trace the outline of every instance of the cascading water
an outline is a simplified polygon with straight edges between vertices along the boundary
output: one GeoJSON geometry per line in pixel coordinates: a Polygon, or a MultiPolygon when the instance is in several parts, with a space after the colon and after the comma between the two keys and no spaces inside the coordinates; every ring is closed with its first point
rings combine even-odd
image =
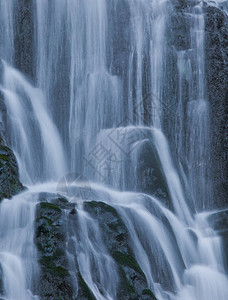
{"type": "MultiPolygon", "coordinates": [[[[220,240],[207,221],[208,214],[203,211],[210,207],[212,183],[209,179],[210,135],[209,104],[207,98],[205,72],[204,20],[203,1],[192,1],[185,13],[189,21],[189,47],[185,49],[174,49],[178,74],[178,82],[176,110],[171,117],[166,104],[175,101],[166,89],[165,77],[170,67],[167,59],[170,49],[170,42],[167,36],[170,18],[174,11],[172,1],[152,0],[83,0],[33,1],[34,45],[34,78],[30,80],[14,67],[16,47],[14,40],[15,30],[14,17],[18,1],[1,0],[0,5],[0,55],[2,60],[1,91],[7,111],[6,124],[6,139],[16,155],[22,183],[29,186],[28,190],[10,200],[4,199],[0,206],[0,266],[3,274],[4,290],[2,298],[10,300],[39,299],[35,283],[39,273],[33,228],[39,192],[55,193],[58,180],[67,173],[77,172],[89,178],[91,189],[97,193],[96,201],[102,201],[115,208],[129,232],[131,248],[137,262],[145,275],[148,286],[158,299],[195,300],[226,300],[228,293],[228,281],[225,272],[220,240]],[[173,121],[169,140],[165,135],[165,123],[169,117],[173,121]],[[117,8],[124,4],[123,16],[117,8]]],[[[117,266],[105,244],[98,222],[76,200],[75,207],[78,218],[73,220],[66,214],[66,253],[77,299],[78,285],[77,266],[83,279],[96,299],[117,299],[120,277],[117,266]]],[[[62,193],[70,202],[75,203],[68,194],[62,193]]]]}
{"type": "Polygon", "coordinates": [[[177,124],[179,124],[176,129],[178,150],[178,154],[183,161],[187,158],[186,164],[188,169],[189,183],[196,210],[202,210],[209,206],[210,200],[212,182],[208,182],[208,169],[210,157],[210,137],[209,133],[210,129],[209,116],[209,106],[205,84],[205,78],[204,31],[204,18],[201,5],[198,5],[189,9],[188,16],[192,25],[190,31],[190,49],[179,51],[178,55],[179,85],[179,98],[177,118],[177,124]],[[186,89],[183,84],[184,80],[188,82],[188,95],[187,112],[184,111],[183,99],[184,89],[186,89]],[[183,123],[183,116],[186,113],[187,125],[186,124],[186,119],[183,123]],[[191,142],[191,147],[187,146],[191,142]]]}
{"type": "Polygon", "coordinates": [[[21,178],[24,183],[37,182],[47,180],[58,180],[61,175],[65,173],[66,167],[62,144],[58,132],[49,115],[42,94],[39,89],[32,87],[26,79],[19,72],[3,63],[4,65],[3,88],[1,89],[4,95],[8,114],[11,120],[7,129],[11,132],[11,145],[14,150],[15,148],[15,153],[18,158],[20,170],[22,171],[21,178]],[[25,167],[20,166],[23,163],[25,167]],[[29,142],[33,139],[33,143],[29,142]],[[37,164],[33,164],[35,160],[37,164]],[[42,153],[45,154],[42,158],[42,153]],[[50,141],[50,134],[52,138],[50,141]]]}
{"type": "Polygon", "coordinates": [[[34,239],[34,232],[32,229],[35,216],[36,195],[30,192],[26,192],[19,196],[17,196],[11,200],[6,199],[2,202],[0,210],[1,221],[0,222],[0,262],[4,276],[3,281],[6,299],[23,299],[27,300],[34,299],[39,299],[39,297],[32,295],[31,290],[34,289],[39,272],[38,264],[36,254],[36,250],[33,239],[34,239]]]}

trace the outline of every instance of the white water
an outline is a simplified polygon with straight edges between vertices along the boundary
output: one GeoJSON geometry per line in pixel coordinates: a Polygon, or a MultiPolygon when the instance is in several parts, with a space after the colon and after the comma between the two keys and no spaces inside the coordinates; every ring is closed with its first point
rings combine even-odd
{"type": "Polygon", "coordinates": [[[189,179],[189,187],[191,191],[195,208],[198,211],[206,208],[211,205],[211,199],[212,183],[209,179],[209,172],[208,168],[210,159],[210,133],[209,106],[205,83],[205,70],[204,39],[204,18],[201,3],[188,11],[186,15],[190,18],[191,25],[190,34],[190,49],[178,51],[177,55],[178,59],[179,85],[179,98],[178,109],[176,119],[176,141],[178,154],[183,162],[187,165],[187,175],[189,179]],[[186,101],[183,96],[184,92],[184,80],[188,82],[188,95],[187,112],[184,112],[184,106],[183,102],[186,101]],[[191,145],[189,148],[189,142],[191,145]]]}
{"type": "Polygon", "coordinates": [[[110,256],[102,239],[102,236],[98,225],[96,221],[89,216],[90,215],[83,210],[84,209],[78,208],[78,223],[76,223],[74,228],[67,230],[72,231],[73,229],[71,240],[69,239],[68,243],[72,242],[74,246],[80,273],[81,273],[85,281],[96,298],[97,299],[102,300],[109,299],[107,300],[116,299],[117,289],[118,284],[119,280],[118,277],[118,273],[116,265],[114,261],[110,256]]]}
{"type": "MultiPolygon", "coordinates": [[[[7,140],[17,156],[22,184],[36,184],[28,191],[9,200],[5,199],[0,206],[0,261],[4,276],[4,298],[10,300],[37,299],[32,294],[36,289],[34,283],[39,275],[35,246],[33,245],[35,208],[39,192],[55,192],[58,180],[68,172],[84,173],[90,180],[91,187],[99,196],[96,200],[105,202],[117,209],[127,228],[131,238],[131,247],[138,263],[146,276],[148,286],[159,299],[194,300],[227,300],[228,282],[225,273],[220,239],[211,228],[203,211],[211,204],[210,194],[212,183],[208,181],[208,168],[210,131],[209,106],[206,95],[204,56],[204,20],[201,5],[191,8],[188,14],[191,18],[190,39],[190,49],[176,51],[179,83],[177,109],[175,113],[176,124],[172,126],[175,133],[176,159],[163,132],[163,125],[168,113],[163,104],[171,101],[164,92],[165,87],[166,59],[168,49],[166,31],[169,26],[169,15],[173,9],[170,1],[140,0],[126,1],[125,14],[121,17],[117,0],[88,0],[84,1],[60,0],[51,2],[40,0],[34,1],[34,18],[36,73],[35,80],[31,81],[13,67],[14,55],[14,37],[13,11],[17,1],[1,0],[1,44],[0,53],[3,64],[1,87],[7,111],[7,140]],[[138,191],[141,177],[140,168],[144,149],[151,149],[150,159],[154,171],[158,168],[167,187],[169,205],[161,204],[162,199],[138,191]],[[184,115],[183,90],[182,80],[187,80],[190,87],[187,106],[187,116],[184,115]],[[122,49],[121,60],[115,52],[115,47],[122,49]],[[127,40],[127,50],[120,47],[127,40]],[[144,119],[146,113],[151,115],[148,121],[144,119]],[[194,210],[190,210],[190,204],[194,202],[194,210]],[[184,174],[183,164],[188,167],[184,174]],[[149,105],[145,104],[145,95],[149,105]],[[122,40],[116,38],[120,35],[122,40]]],[[[119,277],[117,268],[106,247],[98,223],[78,205],[78,224],[69,226],[67,233],[68,243],[74,242],[74,253],[66,251],[72,266],[75,256],[83,278],[97,299],[117,299],[119,277]]],[[[77,298],[77,275],[72,267],[70,271],[75,282],[75,293],[77,298]]],[[[153,169],[146,172],[151,176],[153,169]]]]}
{"type": "Polygon", "coordinates": [[[62,145],[58,131],[49,114],[42,94],[40,90],[34,87],[28,82],[24,76],[14,69],[3,62],[4,68],[3,86],[1,89],[4,95],[8,115],[10,119],[8,129],[11,134],[11,146],[13,148],[20,164],[23,163],[23,166],[19,165],[19,168],[21,172],[21,179],[23,183],[28,184],[32,182],[43,181],[47,179],[51,180],[53,179],[57,180],[67,169],[62,145]]]}
{"type": "Polygon", "coordinates": [[[39,274],[38,261],[37,263],[36,249],[34,243],[34,233],[33,226],[35,215],[35,208],[37,197],[37,195],[28,191],[15,197],[11,200],[6,199],[1,203],[0,210],[0,263],[3,270],[4,277],[3,280],[4,288],[6,299],[11,300],[23,299],[24,300],[40,299],[38,297],[32,296],[31,290],[36,286],[36,282],[39,274]]]}

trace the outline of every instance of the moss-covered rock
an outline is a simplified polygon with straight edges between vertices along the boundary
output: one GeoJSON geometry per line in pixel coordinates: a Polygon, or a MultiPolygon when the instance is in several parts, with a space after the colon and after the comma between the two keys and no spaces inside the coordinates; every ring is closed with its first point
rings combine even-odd
{"type": "Polygon", "coordinates": [[[78,271],[78,284],[80,288],[78,294],[78,299],[95,300],[96,300],[96,299],[93,294],[89,288],[81,275],[80,271],[79,273],[78,271]]]}
{"type": "MultiPolygon", "coordinates": [[[[37,205],[35,242],[38,250],[38,257],[41,269],[40,274],[39,291],[36,292],[43,299],[71,299],[92,300],[96,299],[87,285],[78,268],[76,255],[74,258],[73,266],[70,267],[66,252],[67,246],[66,228],[71,227],[77,228],[77,210],[74,204],[68,202],[65,198],[57,197],[53,194],[44,193],[40,195],[41,202],[37,205]],[[75,282],[77,286],[77,292],[75,289],[75,282]],[[71,275],[73,270],[74,276],[71,275]]],[[[129,300],[137,299],[155,299],[153,293],[148,288],[145,276],[137,262],[130,247],[130,242],[127,230],[123,222],[117,212],[114,208],[102,202],[91,201],[84,203],[84,208],[93,218],[97,220],[101,229],[103,235],[103,239],[109,252],[115,261],[118,269],[120,282],[117,288],[117,298],[129,300]]],[[[75,256],[74,251],[70,254],[75,256]]]]}
{"type": "Polygon", "coordinates": [[[102,231],[103,235],[103,239],[105,243],[108,250],[115,261],[118,267],[120,283],[118,288],[117,295],[118,299],[155,299],[154,295],[148,288],[147,282],[144,274],[134,257],[134,255],[130,247],[130,240],[127,229],[125,225],[116,210],[112,207],[102,202],[91,201],[84,204],[84,208],[93,218],[97,220],[102,231]],[[150,291],[152,294],[145,294],[144,290],[150,291]]]}
{"type": "Polygon", "coordinates": [[[4,198],[9,198],[18,193],[22,191],[23,191],[24,188],[19,179],[18,167],[17,164],[15,156],[12,151],[13,150],[10,149],[6,146],[0,145],[0,201],[4,198]]]}
{"type": "Polygon", "coordinates": [[[154,295],[151,291],[150,289],[146,289],[142,291],[142,295],[152,296],[151,297],[151,299],[157,300],[156,299],[154,295]]]}
{"type": "Polygon", "coordinates": [[[116,252],[112,252],[112,256],[114,257],[115,261],[119,263],[120,265],[128,267],[143,275],[144,277],[144,275],[142,271],[139,266],[135,260],[133,256],[126,254],[123,253],[119,251],[114,251],[116,252]]]}
{"type": "Polygon", "coordinates": [[[72,299],[91,300],[96,300],[80,273],[77,264],[75,264],[74,274],[77,279],[74,278],[70,272],[69,262],[67,257],[66,248],[67,239],[66,238],[66,225],[68,221],[66,217],[66,211],[68,211],[70,215],[73,215],[72,211],[74,210],[74,204],[68,202],[65,198],[56,196],[55,194],[41,193],[40,196],[40,202],[37,206],[35,226],[36,229],[35,242],[37,246],[40,268],[39,289],[37,292],[42,299],[65,300],[72,299]],[[78,286],[76,291],[75,286],[76,282],[73,281],[77,281],[78,286]]]}
{"type": "MultiPolygon", "coordinates": [[[[65,242],[66,244],[64,233],[64,212],[59,206],[50,202],[41,202],[37,205],[36,220],[35,224],[36,228],[35,242],[38,250],[38,257],[41,270],[38,295],[39,294],[42,299],[73,299],[73,288],[72,279],[68,271],[68,263],[65,251],[65,242]]],[[[43,194],[41,198],[43,201],[43,194]]]]}

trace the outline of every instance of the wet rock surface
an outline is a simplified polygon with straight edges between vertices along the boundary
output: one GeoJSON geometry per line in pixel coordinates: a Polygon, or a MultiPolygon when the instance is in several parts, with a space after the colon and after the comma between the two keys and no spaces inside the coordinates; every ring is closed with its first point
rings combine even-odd
{"type": "MultiPolygon", "coordinates": [[[[0,135],[0,201],[5,198],[10,198],[24,190],[25,188],[21,183],[19,179],[18,167],[16,159],[14,154],[12,150],[6,146],[5,147],[4,142],[0,135]]],[[[3,274],[2,267],[0,264],[0,295],[4,295],[4,291],[3,274]]]]}
{"type": "MultiPolygon", "coordinates": [[[[216,207],[227,207],[228,149],[228,92],[227,88],[228,78],[228,18],[222,10],[204,3],[205,23],[206,34],[205,38],[206,48],[206,69],[212,133],[211,150],[211,167],[213,175],[214,189],[214,201],[216,207]]],[[[38,205],[35,226],[36,230],[35,241],[37,246],[41,272],[40,277],[40,287],[39,294],[41,299],[95,299],[81,275],[78,269],[75,270],[78,283],[78,294],[75,296],[74,281],[70,273],[66,253],[66,211],[73,219],[77,218],[77,209],[64,198],[43,194],[38,205]]],[[[120,277],[120,284],[118,292],[118,299],[156,299],[148,288],[144,274],[138,265],[131,250],[128,233],[124,224],[115,209],[101,202],[92,201],[85,203],[85,210],[98,222],[103,234],[104,241],[111,255],[117,264],[120,277]]],[[[177,72],[176,68],[177,60],[172,47],[181,51],[189,48],[189,21],[186,11],[201,1],[195,1],[173,0],[174,8],[174,13],[171,19],[171,28],[173,32],[170,38],[170,52],[168,56],[170,67],[169,81],[165,85],[170,86],[168,101],[175,100],[173,95],[177,95],[177,72]]],[[[34,44],[33,39],[33,14],[32,1],[22,0],[18,5],[17,23],[15,37],[15,45],[16,49],[15,62],[16,67],[31,77],[33,77],[34,56],[33,51],[34,44]]],[[[126,58],[128,54],[129,34],[127,27],[129,26],[129,14],[128,9],[118,9],[119,15],[112,26],[119,29],[114,38],[115,47],[110,55],[109,61],[114,56],[115,62],[112,67],[113,74],[121,76],[126,87],[126,71],[127,67],[126,58]],[[119,18],[122,22],[121,28],[118,22],[119,18]]],[[[23,187],[19,180],[18,169],[15,157],[12,151],[7,146],[0,146],[0,201],[5,197],[9,198],[23,190],[23,187]]],[[[149,163],[148,154],[146,150],[142,155],[143,159],[138,167],[145,171],[140,190],[164,198],[164,202],[168,207],[165,183],[159,191],[160,186],[152,185],[152,181],[156,182],[152,170],[152,164],[145,167],[149,163]]],[[[210,218],[214,228],[222,236],[227,269],[228,265],[227,249],[228,245],[228,223],[227,210],[215,214],[210,218]]],[[[127,1],[118,1],[119,8],[127,6],[127,1]]],[[[157,174],[158,181],[162,181],[162,174],[157,174]]],[[[144,82],[145,96],[149,93],[144,82]]],[[[0,267],[0,294],[2,284],[0,267]]],[[[173,118],[169,117],[170,123],[173,123],[173,118]]],[[[60,98],[65,99],[64,94],[60,98]]]]}
{"type": "Polygon", "coordinates": [[[3,276],[3,272],[1,264],[0,267],[0,300],[2,295],[3,297],[4,293],[4,289],[3,276]]]}
{"type": "Polygon", "coordinates": [[[167,207],[172,210],[172,202],[170,201],[170,197],[166,180],[165,175],[162,171],[162,167],[155,147],[151,141],[146,141],[141,148],[138,155],[137,176],[137,191],[148,194],[153,195],[157,198],[167,207]]]}
{"type": "Polygon", "coordinates": [[[228,138],[227,134],[228,130],[228,18],[224,11],[215,7],[205,7],[205,24],[206,70],[209,100],[210,104],[211,126],[212,135],[211,146],[211,166],[213,175],[214,193],[214,199],[215,207],[227,207],[228,203],[228,184],[227,180],[228,176],[228,138]]]}
{"type": "MultiPolygon", "coordinates": [[[[35,242],[37,246],[41,271],[40,278],[40,289],[38,293],[42,299],[95,299],[92,293],[83,278],[77,266],[77,258],[75,257],[74,273],[78,279],[72,276],[71,269],[66,254],[66,245],[67,241],[66,234],[66,225],[70,233],[69,226],[77,224],[77,211],[75,204],[69,203],[65,198],[57,198],[53,195],[44,194],[40,197],[41,201],[37,206],[35,242]],[[77,280],[78,290],[75,295],[74,285],[77,280]],[[44,201],[48,198],[49,203],[44,201]]],[[[114,208],[102,202],[91,201],[83,203],[85,211],[89,213],[92,218],[96,219],[101,229],[104,242],[110,254],[117,265],[120,279],[119,285],[117,289],[117,299],[142,299],[147,300],[152,299],[156,299],[150,289],[148,288],[145,276],[136,261],[130,247],[129,237],[125,225],[114,208]]]]}
{"type": "Polygon", "coordinates": [[[228,250],[227,252],[228,246],[228,209],[227,209],[225,210],[224,210],[217,212],[214,213],[209,216],[209,221],[212,226],[214,230],[216,230],[219,235],[221,236],[222,240],[223,252],[225,260],[225,266],[227,273],[228,271],[228,250]]]}
{"type": "Polygon", "coordinates": [[[24,188],[19,179],[18,167],[17,164],[15,156],[12,151],[11,149],[6,146],[0,145],[0,201],[4,198],[10,198],[14,195],[15,195],[24,190],[24,188]]]}
{"type": "MultiPolygon", "coordinates": [[[[205,76],[207,95],[209,102],[210,126],[211,137],[210,146],[209,170],[210,184],[213,185],[213,200],[211,201],[210,208],[225,208],[228,204],[228,184],[227,182],[228,174],[228,101],[228,17],[224,10],[213,5],[213,2],[203,2],[203,9],[205,29],[205,76]]],[[[186,51],[190,53],[192,50],[190,46],[191,15],[195,6],[201,3],[200,1],[180,0],[173,0],[173,9],[170,18],[170,28],[167,28],[168,51],[167,62],[169,66],[166,79],[166,94],[168,99],[171,99],[175,108],[177,102],[178,88],[178,79],[177,58],[176,51],[186,51]]],[[[172,128],[175,121],[172,117],[165,121],[165,130],[171,144],[175,137],[172,128]]],[[[189,100],[189,86],[186,78],[183,82],[182,101],[185,108],[189,100]]]]}
{"type": "MultiPolygon", "coordinates": [[[[72,280],[68,271],[68,264],[65,252],[65,246],[66,242],[64,232],[64,212],[62,207],[66,201],[63,199],[58,199],[58,205],[53,203],[45,202],[43,194],[41,198],[42,202],[37,205],[37,209],[35,225],[35,241],[38,251],[38,258],[40,266],[40,276],[39,289],[38,293],[42,299],[73,299],[73,287],[72,280]]],[[[50,195],[45,196],[50,199],[50,195]]]]}
{"type": "Polygon", "coordinates": [[[14,41],[16,51],[15,52],[15,63],[16,67],[20,69],[23,73],[27,74],[30,78],[34,78],[34,66],[35,62],[34,51],[35,46],[34,41],[34,36],[33,32],[34,28],[34,4],[32,0],[22,0],[15,2],[15,8],[14,8],[17,13],[15,13],[15,23],[16,21],[14,41]]]}
{"type": "Polygon", "coordinates": [[[156,299],[150,289],[148,288],[145,276],[143,272],[137,263],[130,247],[130,241],[128,233],[126,228],[123,222],[117,212],[114,208],[102,202],[97,202],[94,201],[90,202],[85,202],[85,210],[90,213],[91,216],[95,218],[98,222],[103,234],[103,238],[108,249],[111,255],[117,264],[120,278],[120,282],[118,290],[117,299],[156,299]]]}

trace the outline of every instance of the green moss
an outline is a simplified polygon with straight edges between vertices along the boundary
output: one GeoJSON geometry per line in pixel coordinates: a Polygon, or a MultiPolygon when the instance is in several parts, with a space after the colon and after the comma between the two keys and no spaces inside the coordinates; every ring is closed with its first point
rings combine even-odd
{"type": "Polygon", "coordinates": [[[11,184],[12,188],[11,188],[13,192],[13,194],[16,194],[26,189],[19,183],[17,182],[13,182],[15,183],[11,184]]]}
{"type": "Polygon", "coordinates": [[[39,251],[43,251],[43,248],[41,243],[39,242],[36,243],[36,244],[39,251]]]}
{"type": "Polygon", "coordinates": [[[60,202],[60,204],[65,205],[67,205],[69,203],[67,199],[60,196],[56,199],[54,200],[60,202]]]}
{"type": "Polygon", "coordinates": [[[68,271],[64,268],[60,266],[53,266],[51,272],[55,275],[61,277],[66,277],[68,275],[68,271]]]}
{"type": "Polygon", "coordinates": [[[59,249],[57,249],[54,253],[52,257],[54,260],[57,260],[61,258],[62,256],[63,258],[65,254],[63,250],[59,249]]]}
{"type": "Polygon", "coordinates": [[[116,210],[111,206],[103,202],[102,202],[90,201],[92,202],[87,202],[85,203],[85,207],[92,208],[100,208],[107,212],[110,212],[116,216],[118,216],[116,210]]]}
{"type": "Polygon", "coordinates": [[[51,268],[53,265],[52,258],[50,257],[43,257],[40,259],[40,263],[44,266],[48,268],[51,268]]]}
{"type": "Polygon", "coordinates": [[[54,265],[53,261],[51,260],[54,258],[50,257],[43,257],[40,261],[41,265],[43,265],[48,272],[56,276],[60,277],[64,277],[68,275],[68,271],[65,269],[63,267],[54,265]]]}
{"type": "Polygon", "coordinates": [[[56,240],[57,238],[59,242],[64,242],[65,240],[64,234],[57,232],[55,234],[56,240]]]}
{"type": "Polygon", "coordinates": [[[0,154],[0,159],[4,160],[5,161],[10,161],[10,160],[9,156],[2,154],[0,154]]]}
{"type": "Polygon", "coordinates": [[[135,293],[136,293],[134,286],[132,285],[131,284],[127,278],[126,277],[125,283],[125,287],[128,294],[135,293]]]}
{"type": "Polygon", "coordinates": [[[7,146],[2,145],[0,146],[1,150],[8,152],[11,151],[7,146]]]}
{"type": "Polygon", "coordinates": [[[51,226],[54,221],[49,218],[48,218],[44,216],[39,216],[41,217],[37,217],[36,220],[36,225],[39,221],[44,220],[48,223],[47,224],[51,226]]]}
{"type": "Polygon", "coordinates": [[[83,294],[84,297],[86,297],[86,299],[91,300],[96,300],[96,299],[91,291],[84,280],[80,272],[78,272],[78,276],[79,286],[81,287],[83,294]]]}
{"type": "Polygon", "coordinates": [[[60,293],[59,292],[58,300],[64,300],[63,295],[60,293]]]}
{"type": "Polygon", "coordinates": [[[118,227],[119,227],[117,223],[115,222],[111,223],[109,223],[108,226],[111,230],[116,231],[118,231],[118,227]]]}
{"type": "Polygon", "coordinates": [[[38,237],[42,234],[46,235],[47,237],[47,233],[49,237],[50,235],[50,229],[48,227],[49,224],[48,223],[44,223],[39,226],[38,227],[36,232],[36,236],[38,237]]]}
{"type": "Polygon", "coordinates": [[[147,295],[152,296],[152,299],[155,300],[156,300],[156,298],[150,289],[145,289],[142,291],[142,295],[147,295]]]}
{"type": "Polygon", "coordinates": [[[41,202],[40,205],[41,208],[45,209],[49,209],[54,210],[60,212],[61,212],[61,209],[57,206],[51,203],[47,202],[41,202]]]}
{"type": "Polygon", "coordinates": [[[120,267],[120,276],[122,283],[122,285],[124,289],[128,295],[134,293],[136,293],[134,286],[132,285],[126,276],[126,275],[122,267],[120,267]]]}
{"type": "Polygon", "coordinates": [[[141,269],[134,258],[130,255],[125,254],[119,251],[115,251],[113,254],[114,259],[120,264],[124,266],[127,266],[139,273],[143,275],[144,275],[141,269]]]}

